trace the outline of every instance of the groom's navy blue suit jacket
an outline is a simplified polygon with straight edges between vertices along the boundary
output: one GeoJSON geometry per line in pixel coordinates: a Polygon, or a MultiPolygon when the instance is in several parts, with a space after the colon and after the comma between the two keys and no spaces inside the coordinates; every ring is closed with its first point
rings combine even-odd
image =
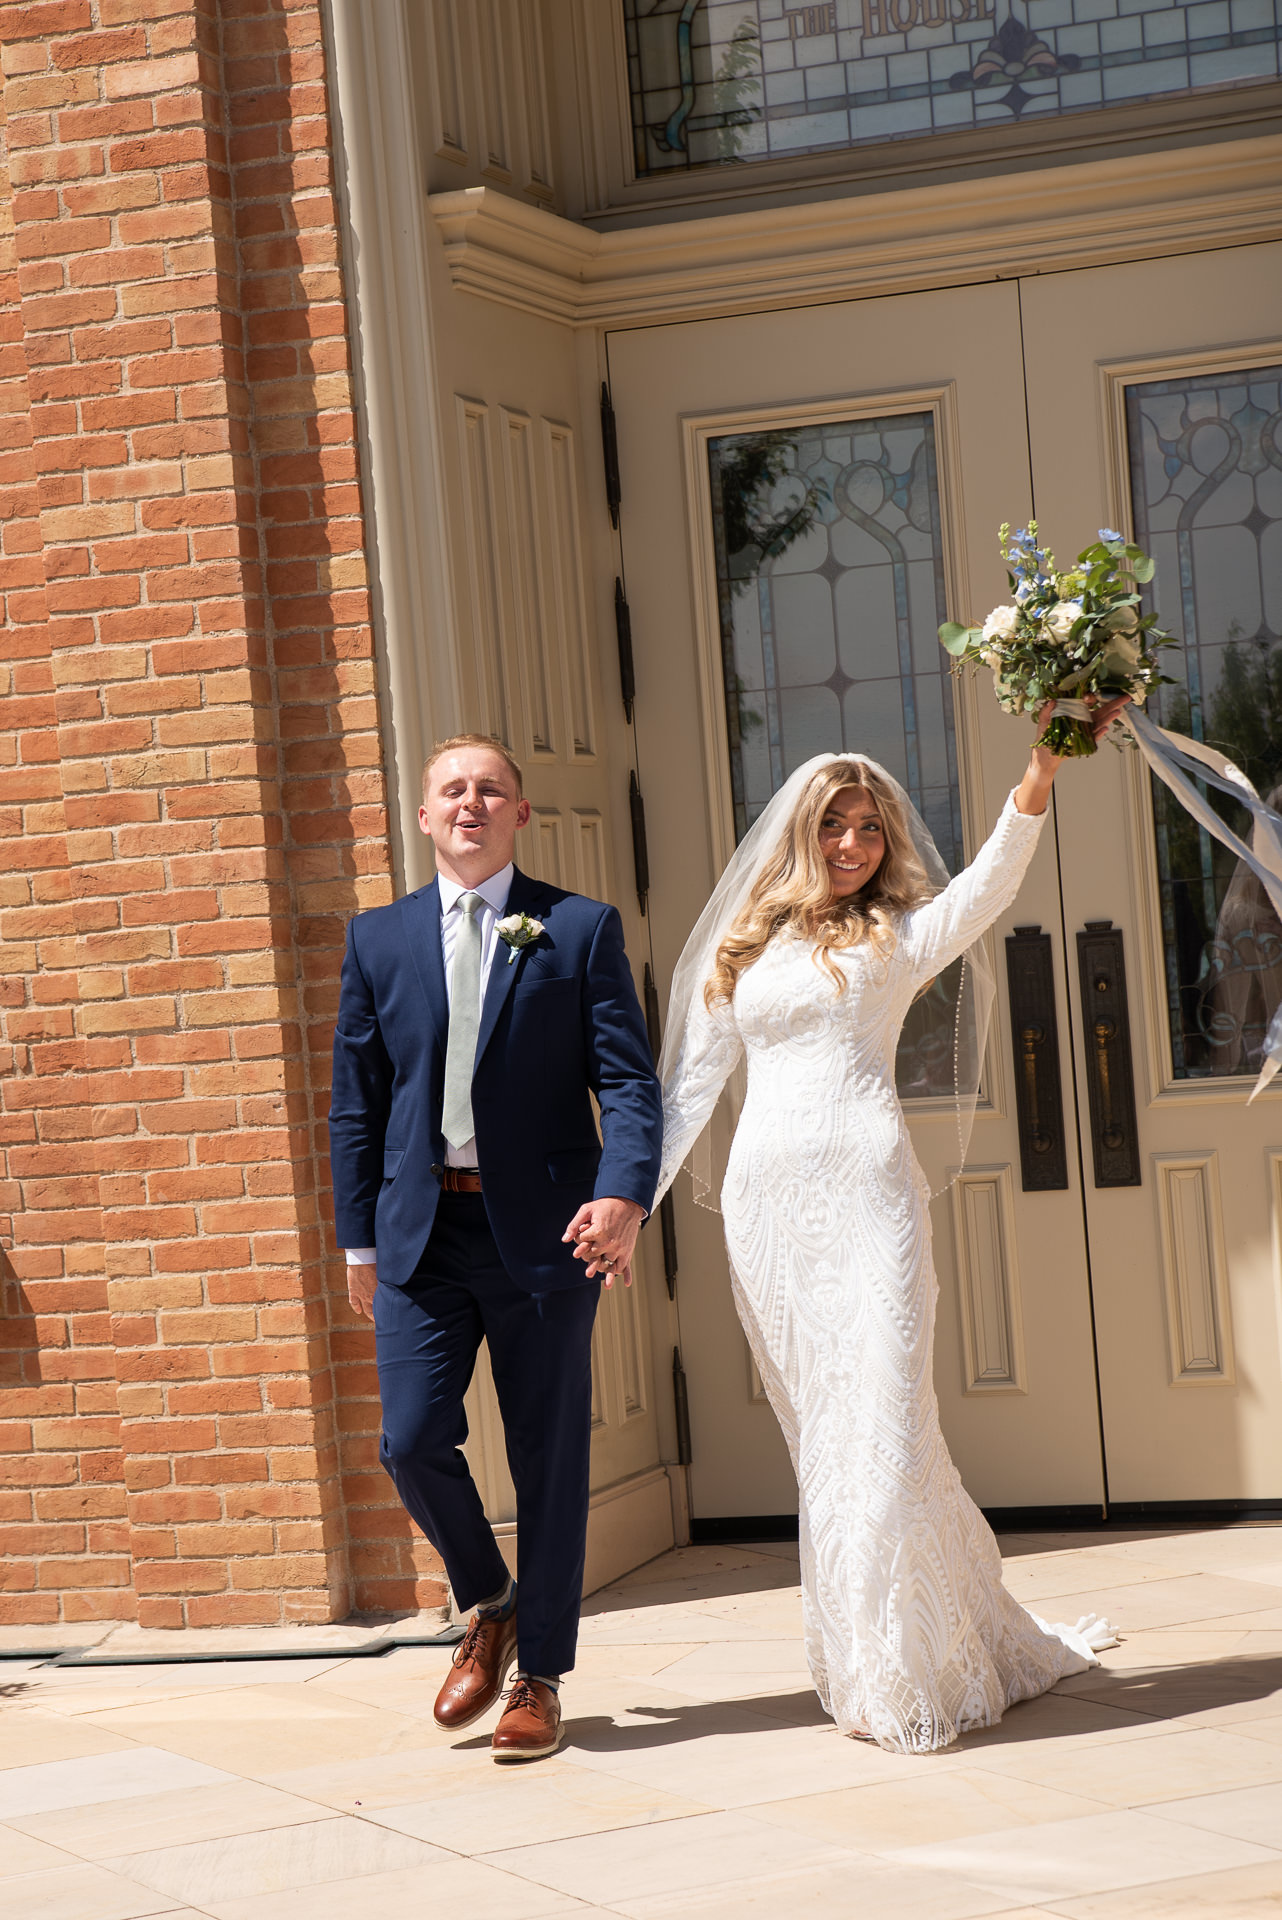
{"type": "MultiPolygon", "coordinates": [[[[509,962],[509,948],[497,941],[482,1010],[471,1098],[486,1209],[501,1256],[514,1283],[531,1293],[583,1284],[586,1267],[560,1239],[576,1209],[592,1198],[620,1197],[651,1208],[659,1171],[662,1129],[660,1092],[615,908],[529,879],[517,870],[505,912],[527,914],[543,922],[544,934],[509,962]],[[594,1124],[590,1092],[600,1105],[601,1140],[594,1124]]],[[[357,915],[349,925],[335,1041],[329,1132],[338,1245],[376,1247],[380,1283],[403,1287],[414,1273],[433,1227],[445,1154],[441,1125],[449,1013],[441,941],[439,888],[435,882],[388,906],[357,915]]]]}

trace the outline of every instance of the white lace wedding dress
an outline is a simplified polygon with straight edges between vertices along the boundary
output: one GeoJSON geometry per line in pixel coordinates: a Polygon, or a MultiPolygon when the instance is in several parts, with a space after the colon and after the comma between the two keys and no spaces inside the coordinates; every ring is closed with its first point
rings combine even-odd
{"type": "Polygon", "coordinates": [[[708,1013],[698,993],[683,1053],[666,1091],[662,1194],[710,1116],[725,1081],[746,1053],[747,1089],[721,1196],[735,1302],[769,1398],[789,1446],[800,1490],[800,1545],[807,1658],[819,1697],[843,1733],[868,1732],[885,1748],[916,1753],[945,1746],[963,1731],[994,1724],[1007,1707],[1096,1662],[1080,1630],[1046,1629],[1004,1590],[996,1539],[962,1486],[941,1434],[931,1372],[935,1302],[928,1187],[913,1152],[893,1080],[897,1038],[913,997],[1011,904],[1035,850],[1044,817],[1022,817],[1010,800],[975,862],[931,902],[901,917],[893,958],[880,960],[865,944],[838,955],[847,986],[841,994],[801,938],[780,935],[739,979],[733,1000],[708,1013]]]}

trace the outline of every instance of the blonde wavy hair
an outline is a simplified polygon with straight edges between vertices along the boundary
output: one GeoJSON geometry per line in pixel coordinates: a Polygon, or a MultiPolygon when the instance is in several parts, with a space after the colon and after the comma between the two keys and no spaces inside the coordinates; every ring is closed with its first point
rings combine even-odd
{"type": "Polygon", "coordinates": [[[840,993],[847,980],[833,958],[834,951],[868,942],[878,954],[888,958],[895,945],[894,916],[931,898],[935,891],[918,857],[895,791],[873,767],[853,758],[837,760],[818,770],[803,790],[795,810],[745,904],[721,942],[703,995],[708,1006],[732,998],[739,975],[759,960],[772,937],[789,927],[815,946],[814,961],[832,976],[840,993]],[[820,850],[820,826],[835,794],[851,786],[865,790],[876,803],[884,834],[884,856],[870,883],[849,900],[833,901],[830,878],[820,850]]]}

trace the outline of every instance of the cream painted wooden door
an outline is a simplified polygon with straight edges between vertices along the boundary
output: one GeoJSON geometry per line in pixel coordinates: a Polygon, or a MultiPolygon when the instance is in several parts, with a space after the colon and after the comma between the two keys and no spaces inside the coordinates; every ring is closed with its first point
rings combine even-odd
{"type": "MultiPolygon", "coordinates": [[[[1108,523],[1152,534],[1167,624],[1181,632],[1193,568],[1210,603],[1249,547],[1276,583],[1277,456],[1266,379],[1247,392],[1240,374],[1276,363],[1276,255],[1256,247],[1193,259],[611,335],[608,354],[623,466],[623,536],[638,663],[638,741],[650,825],[653,939],[661,983],[755,799],[809,753],[840,742],[880,756],[941,813],[939,727],[931,739],[934,595],[956,613],[981,614],[1005,592],[994,529],[1036,509],[1063,555],[1108,523]],[[729,553],[746,528],[726,526],[726,472],[761,479],[757,499],[812,509],[814,522],[761,566],[771,579],[750,619],[729,553]],[[744,629],[776,681],[773,704],[742,670],[744,629]]],[[[1245,1054],[1226,1072],[1236,985],[1225,918],[1243,887],[1159,819],[1134,760],[1111,752],[1061,777],[1053,820],[1015,910],[993,935],[1000,1005],[965,1179],[933,1207],[940,1294],[936,1378],[945,1432],[970,1491],[990,1508],[1282,1499],[1282,1325],[1273,1237],[1282,1153],[1278,1095],[1246,1108],[1245,1054]],[[1015,1116],[1020,1047],[1012,1033],[1003,947],[1015,924],[1050,933],[1068,1184],[1052,1191],[1024,1192],[1015,1116]],[[1115,929],[1129,996],[1136,1118],[1126,1114],[1118,1038],[1096,1039],[1115,929]],[[1095,1134],[1124,1137],[1127,1185],[1099,1184],[1095,1134]],[[1097,925],[1085,975],[1076,935],[1097,925]],[[1100,1113],[1100,1066],[1116,1112],[1100,1113]]],[[[791,1512],[796,1496],[782,1444],[755,1383],[729,1299],[718,1216],[694,1209],[685,1175],[677,1185],[680,1330],[692,1411],[691,1507],[696,1518],[791,1512]]],[[[973,851],[1023,763],[1028,732],[972,685],[955,701],[955,817],[973,851]]],[[[1266,586],[1228,599],[1220,626],[1204,605],[1192,676],[1221,676],[1226,636],[1269,654],[1282,622],[1266,586]]],[[[929,1098],[906,1102],[917,1151],[935,1186],[956,1154],[948,1114],[929,1098]]],[[[1282,943],[1259,917],[1236,944],[1258,992],[1282,988],[1282,943]]]]}
{"type": "MultiPolygon", "coordinates": [[[[586,610],[581,460],[572,425],[574,393],[567,376],[560,392],[537,352],[518,368],[482,338],[465,373],[469,390],[453,395],[452,533],[466,711],[472,724],[505,740],[522,763],[533,816],[517,841],[516,863],[539,879],[603,900],[627,900],[629,875],[618,875],[609,828],[611,750],[620,726],[599,685],[599,665],[586,610]],[[542,404],[518,409],[502,400],[519,373],[542,404]]],[[[591,1494],[585,1587],[588,1591],[667,1548],[673,1536],[670,1484],[660,1454],[645,1280],[603,1293],[594,1329],[591,1494]]],[[[514,1556],[516,1502],[488,1360],[483,1349],[467,1402],[469,1458],[504,1549],[514,1556]]],[[[537,1100],[537,1089],[514,1089],[514,1098],[537,1100]]]]}
{"type": "MultiPolygon", "coordinates": [[[[622,461],[624,555],[637,655],[637,735],[650,839],[651,931],[661,988],[735,836],[735,809],[763,796],[734,794],[721,621],[735,583],[719,582],[708,450],[743,460],[802,435],[821,522],[772,563],[778,646],[801,653],[788,697],[772,706],[749,682],[733,689],[738,732],[754,736],[756,785],[836,741],[835,728],[906,778],[914,764],[930,808],[969,851],[979,845],[1019,770],[1026,738],[976,691],[960,698],[951,742],[952,694],[934,632],[944,606],[991,605],[1004,583],[992,536],[999,519],[1027,514],[1030,494],[1016,287],[997,286],[611,334],[608,354],[622,461]]],[[[1021,1196],[1008,1026],[995,1021],[986,1087],[965,1184],[933,1209],[942,1292],[936,1375],[947,1435],[967,1483],[987,1505],[1098,1505],[1102,1483],[1082,1204],[1075,1165],[1066,1190],[1021,1196]]],[[[676,1187],[681,1342],[691,1405],[691,1497],[695,1518],[795,1511],[795,1485],[775,1422],[757,1387],[729,1296],[719,1216],[696,1209],[684,1174],[676,1187]]],[[[935,1186],[958,1157],[951,1102],[929,1097],[908,1103],[915,1146],[935,1186]]],[[[1058,882],[1053,835],[1047,835],[1012,919],[1058,926],[1058,882]]]]}
{"type": "MultiPolygon", "coordinates": [[[[1282,994],[1282,930],[1239,876],[1222,885],[1233,864],[1157,801],[1135,758],[1111,753],[1062,782],[1058,812],[1064,916],[1071,943],[1087,922],[1110,919],[1122,930],[1129,990],[1138,1133],[1138,1187],[1096,1187],[1089,1123],[1083,1137],[1108,1484],[1113,1503],[1282,1499],[1282,1304],[1276,1246],[1282,1160],[1282,1093],[1245,1105],[1258,1061],[1261,1008],[1282,994]]],[[[1165,624],[1184,638],[1183,686],[1168,694],[1167,723],[1216,742],[1267,790],[1282,774],[1265,692],[1282,658],[1282,247],[1256,246],[1031,281],[1022,288],[1036,507],[1064,552],[1072,552],[1102,524],[1131,528],[1159,557],[1158,596],[1165,624]]],[[[1084,1013],[1075,1026],[1076,1072],[1084,1087],[1095,1035],[1084,1013]]]]}

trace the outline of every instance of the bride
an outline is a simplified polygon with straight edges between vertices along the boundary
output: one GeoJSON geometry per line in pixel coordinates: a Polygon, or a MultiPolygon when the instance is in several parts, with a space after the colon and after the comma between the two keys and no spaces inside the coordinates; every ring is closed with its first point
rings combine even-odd
{"type": "MultiPolygon", "coordinates": [[[[690,939],[675,975],[663,1061],[665,1130],[660,1196],[707,1124],[724,1084],[746,1056],[747,1090],[720,1196],[735,1303],[797,1474],[806,1651],[815,1688],[841,1731],[901,1752],[933,1751],[1097,1661],[1081,1629],[1047,1628],[1005,1592],[996,1539],[963,1488],[942,1437],[931,1376],[935,1295],[927,1182],[915,1158],[895,1087],[895,1047],[910,1004],[1011,905],[1036,849],[1059,759],[1035,746],[1026,772],[974,862],[949,884],[926,828],[895,780],[863,755],[823,755],[797,770],[744,840],[690,939]]],[[[1095,732],[1103,733],[1121,702],[1100,707],[1095,732]]]]}

